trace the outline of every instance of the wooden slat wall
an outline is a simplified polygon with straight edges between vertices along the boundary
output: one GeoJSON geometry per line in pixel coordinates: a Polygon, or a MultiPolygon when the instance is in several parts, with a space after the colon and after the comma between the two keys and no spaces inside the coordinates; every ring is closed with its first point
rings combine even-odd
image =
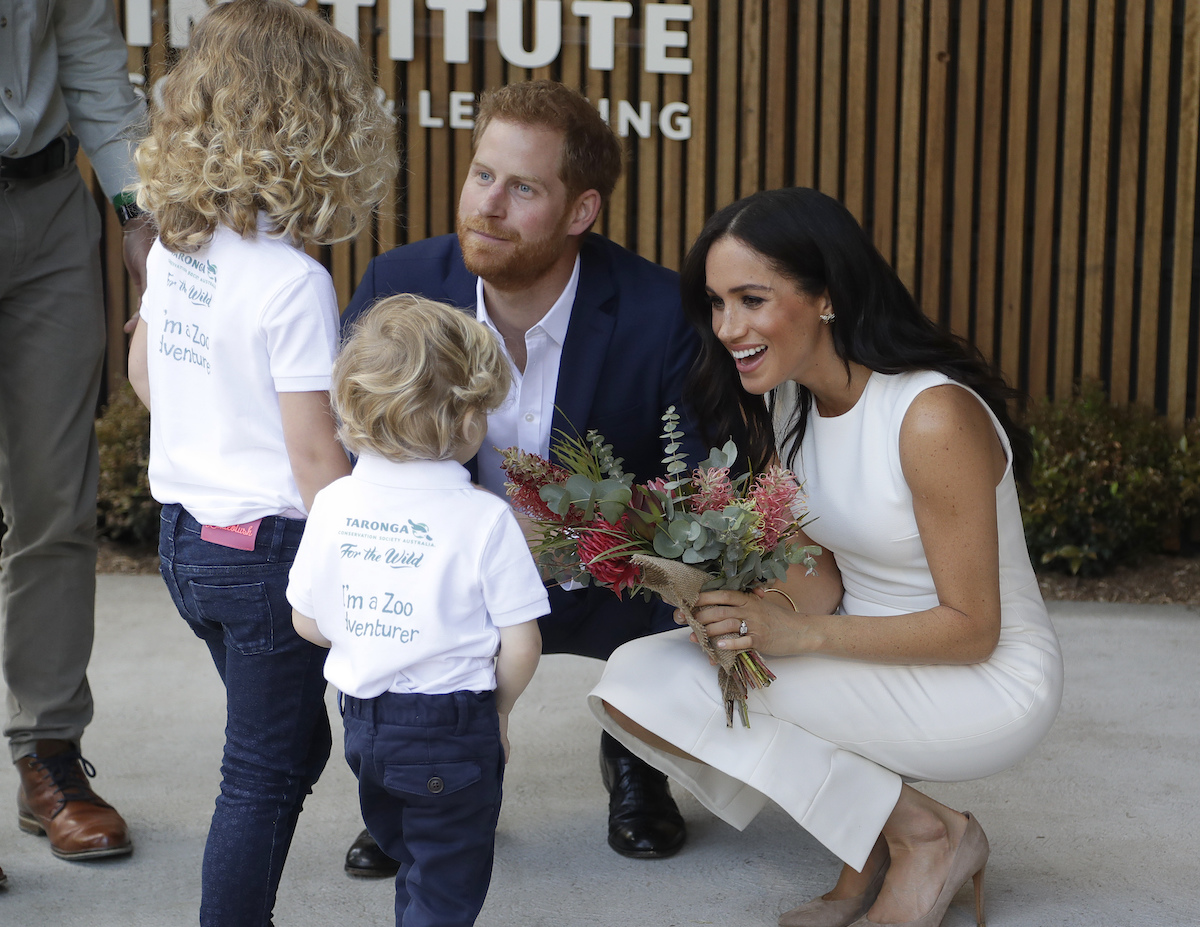
{"type": "Polygon", "coordinates": [[[976,161],[977,93],[980,81],[979,68],[980,23],[979,0],[963,0],[958,27],[957,54],[951,57],[957,61],[955,119],[956,133],[953,152],[951,229],[960,231],[950,235],[949,327],[966,338],[970,335],[973,300],[971,293],[974,266],[973,251],[974,236],[965,230],[974,230],[975,215],[976,161]]]}
{"type": "MultiPolygon", "coordinates": [[[[1027,390],[1032,396],[1043,397],[1049,393],[1050,337],[1053,300],[1055,192],[1057,179],[1055,159],[1038,158],[1032,178],[1034,199],[1031,250],[1031,275],[1029,289],[1029,341],[1027,390]]],[[[1039,139],[1057,138],[1061,118],[1058,95],[1062,75],[1061,54],[1063,0],[1045,0],[1040,21],[1042,32],[1037,110],[1036,134],[1039,139]]]]}
{"type": "Polygon", "coordinates": [[[1172,298],[1167,303],[1170,311],[1168,361],[1170,387],[1166,399],[1167,416],[1173,421],[1182,420],[1186,415],[1197,416],[1196,394],[1200,392],[1200,372],[1197,368],[1194,350],[1198,299],[1195,288],[1196,264],[1195,200],[1197,191],[1197,133],[1200,129],[1200,3],[1187,3],[1181,46],[1182,62],[1177,144],[1173,259],[1171,263],[1172,298]],[[1187,384],[1196,388],[1189,398],[1185,392],[1187,384]]]}
{"type": "MultiPolygon", "coordinates": [[[[921,237],[923,255],[920,291],[925,312],[934,318],[940,317],[942,302],[941,281],[942,277],[945,221],[943,215],[945,182],[924,184],[923,222],[921,237]]],[[[937,4],[931,9],[929,37],[927,50],[928,68],[927,95],[925,105],[927,112],[945,112],[951,56],[949,50],[949,10],[946,4],[937,4]]],[[[932,120],[926,133],[927,147],[925,158],[929,171],[944,170],[946,150],[945,120],[932,120]]]]}
{"type": "MultiPolygon", "coordinates": [[[[430,115],[446,119],[450,91],[473,91],[531,77],[553,77],[578,87],[595,103],[607,98],[615,126],[621,101],[650,103],[653,126],[648,138],[629,132],[627,169],[598,229],[655,261],[677,268],[689,244],[713,210],[758,189],[791,184],[815,185],[845,201],[933,318],[970,339],[1033,397],[1066,395],[1082,376],[1102,379],[1115,403],[1153,405],[1178,425],[1197,416],[1200,387],[1200,255],[1196,223],[1200,145],[1200,0],[693,0],[687,30],[692,75],[651,75],[643,72],[643,0],[633,0],[633,18],[618,20],[614,71],[589,70],[586,25],[563,3],[563,50],[557,61],[534,72],[506,64],[496,47],[497,3],[472,16],[470,63],[445,64],[440,13],[428,14],[417,0],[416,58],[396,63],[387,57],[387,2],[359,10],[359,38],[398,117],[405,165],[372,235],[321,251],[344,303],[372,255],[401,243],[452,230],[459,186],[470,158],[470,131],[420,125],[420,92],[429,91],[430,115]],[[677,100],[690,105],[691,139],[669,140],[657,129],[660,108],[677,100]]],[[[121,268],[119,234],[111,217],[105,227],[111,378],[124,374],[120,328],[136,304],[121,268]]],[[[130,68],[152,85],[178,56],[167,35],[169,0],[154,0],[153,47],[130,49],[130,68]]],[[[533,1],[525,0],[527,48],[532,46],[533,1]]]]}

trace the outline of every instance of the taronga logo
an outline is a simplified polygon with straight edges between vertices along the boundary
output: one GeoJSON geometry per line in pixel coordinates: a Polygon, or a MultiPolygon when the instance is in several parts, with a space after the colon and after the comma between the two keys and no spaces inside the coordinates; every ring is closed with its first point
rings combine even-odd
{"type": "Polygon", "coordinates": [[[346,527],[395,535],[408,535],[416,539],[433,542],[426,524],[407,519],[406,523],[392,522],[384,522],[375,520],[354,518],[346,518],[346,527]]]}
{"type": "Polygon", "coordinates": [[[217,266],[210,261],[198,259],[188,254],[178,254],[177,257],[183,263],[196,269],[210,277],[216,278],[217,273],[217,266]]]}

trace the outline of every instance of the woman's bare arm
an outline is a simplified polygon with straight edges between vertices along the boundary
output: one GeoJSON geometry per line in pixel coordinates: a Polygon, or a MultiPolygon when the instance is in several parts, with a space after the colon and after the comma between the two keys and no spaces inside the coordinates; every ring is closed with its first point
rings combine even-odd
{"type": "MultiPolygon", "coordinates": [[[[913,497],[914,513],[940,604],[932,608],[905,615],[884,617],[820,614],[827,602],[819,595],[794,597],[800,610],[794,613],[781,596],[725,592],[704,593],[699,604],[707,606],[698,616],[714,635],[735,631],[745,619],[750,636],[721,643],[735,650],[753,647],[767,654],[819,653],[892,664],[974,663],[986,660],[996,646],[1000,626],[999,549],[995,489],[1006,468],[1004,453],[989,416],[976,398],[957,386],[948,385],[923,391],[908,409],[900,434],[901,465],[913,497]]],[[[798,580],[790,576],[785,591],[801,590],[798,580]]]]}

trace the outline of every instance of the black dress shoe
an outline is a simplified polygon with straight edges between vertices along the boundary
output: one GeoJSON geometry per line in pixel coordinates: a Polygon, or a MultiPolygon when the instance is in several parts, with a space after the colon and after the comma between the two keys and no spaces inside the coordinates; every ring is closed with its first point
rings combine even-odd
{"type": "Polygon", "coordinates": [[[686,836],[684,820],[670,794],[666,776],[635,756],[605,732],[601,740],[600,763],[603,782],[610,795],[608,833],[608,844],[618,853],[627,857],[643,859],[664,858],[674,855],[684,843],[686,836]]]}
{"type": "Polygon", "coordinates": [[[365,828],[354,841],[347,852],[344,869],[347,874],[356,877],[373,878],[394,877],[398,871],[400,864],[385,853],[365,828]]]}

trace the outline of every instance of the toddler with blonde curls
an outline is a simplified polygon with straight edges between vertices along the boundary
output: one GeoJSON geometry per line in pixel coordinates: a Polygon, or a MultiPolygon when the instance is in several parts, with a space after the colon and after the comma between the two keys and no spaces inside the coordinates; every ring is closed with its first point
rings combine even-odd
{"type": "Polygon", "coordinates": [[[401,864],[396,879],[396,927],[469,927],[478,915],[489,887],[506,754],[508,715],[536,668],[542,647],[537,619],[549,612],[548,597],[508,502],[472,485],[465,463],[476,454],[487,432],[487,415],[506,400],[510,383],[509,363],[496,336],[461,309],[405,294],[382,300],[361,318],[335,363],[333,396],[344,444],[360,455],[352,473],[319,492],[287,586],[298,633],[330,650],[324,674],[342,693],[346,757],[358,779],[363,820],[382,850],[401,864]]]}
{"type": "Polygon", "coordinates": [[[204,853],[200,924],[269,927],[278,884],[303,802],[327,761],[332,739],[324,704],[323,651],[295,633],[286,596],[287,579],[316,491],[350,470],[328,404],[338,334],[338,306],[329,273],[303,249],[344,240],[366,228],[397,166],[394,126],[376,102],[373,81],[358,46],[322,19],[286,0],[237,0],[212,7],[194,28],[190,45],[155,97],[149,135],[138,148],[138,203],[156,222],[159,234],[147,262],[147,284],[129,354],[130,380],[151,412],[150,490],[163,507],[160,541],[161,570],[177,609],[209,650],[226,690],[227,720],[221,784],[204,853]]]}

